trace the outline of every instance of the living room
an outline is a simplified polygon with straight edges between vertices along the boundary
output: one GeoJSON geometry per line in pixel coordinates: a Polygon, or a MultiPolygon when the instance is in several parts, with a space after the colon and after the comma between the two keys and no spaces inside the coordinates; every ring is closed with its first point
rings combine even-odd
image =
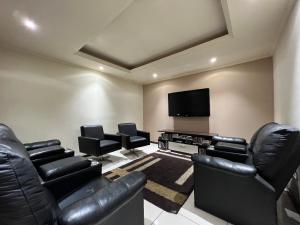
{"type": "Polygon", "coordinates": [[[0,14],[0,225],[34,224],[67,225],[83,224],[174,225],[285,224],[300,224],[300,169],[299,102],[300,2],[296,0],[242,0],[175,0],[73,1],[1,0],[0,14]]]}

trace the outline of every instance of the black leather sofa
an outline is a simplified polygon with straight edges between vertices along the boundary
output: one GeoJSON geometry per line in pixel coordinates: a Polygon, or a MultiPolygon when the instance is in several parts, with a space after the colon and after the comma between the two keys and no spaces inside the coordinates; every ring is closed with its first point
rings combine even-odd
{"type": "Polygon", "coordinates": [[[41,141],[29,143],[25,143],[24,146],[28,153],[30,158],[35,166],[38,166],[57,160],[74,156],[74,151],[69,149],[66,149],[61,146],[61,144],[60,140],[56,139],[50,139],[52,140],[41,141]]]}
{"type": "Polygon", "coordinates": [[[135,123],[122,123],[118,124],[118,130],[119,130],[118,134],[122,136],[122,145],[125,149],[133,151],[135,148],[142,147],[148,145],[150,145],[150,133],[148,132],[137,130],[136,125],[135,123]]]}
{"type": "Polygon", "coordinates": [[[104,133],[103,128],[101,125],[96,125],[94,126],[81,126],[80,128],[81,132],[81,136],[79,137],[78,138],[79,148],[80,152],[98,157],[120,149],[122,148],[122,141],[121,136],[112,134],[108,134],[104,133]]]}
{"type": "MultiPolygon", "coordinates": [[[[133,172],[113,182],[95,173],[79,174],[73,179],[66,177],[55,189],[62,192],[59,197],[54,195],[51,188],[46,187],[41,183],[39,175],[32,163],[24,146],[17,138],[9,127],[0,123],[0,224],[3,225],[100,225],[140,225],[144,223],[143,199],[143,195],[142,191],[146,181],[145,176],[139,172],[133,172]]],[[[85,160],[78,160],[79,164],[85,160]]]]}
{"type": "Polygon", "coordinates": [[[194,173],[195,205],[200,208],[234,224],[253,225],[273,225],[277,224],[276,208],[276,203],[278,199],[300,163],[300,139],[299,130],[289,126],[275,123],[269,123],[260,128],[253,136],[247,150],[249,154],[249,156],[245,163],[241,163],[222,158],[196,154],[191,157],[194,163],[194,173]]]}

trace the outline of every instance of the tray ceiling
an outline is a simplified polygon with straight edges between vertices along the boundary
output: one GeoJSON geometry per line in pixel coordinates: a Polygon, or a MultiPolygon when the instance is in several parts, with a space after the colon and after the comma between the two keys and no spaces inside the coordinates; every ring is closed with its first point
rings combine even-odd
{"type": "Polygon", "coordinates": [[[103,73],[145,84],[192,74],[258,59],[272,56],[278,39],[296,0],[160,0],[72,0],[68,1],[54,0],[49,1],[31,0],[1,0],[0,15],[0,48],[7,48],[70,64],[92,69],[96,73],[103,73]],[[26,18],[36,22],[37,29],[31,30],[23,26],[26,18]]]}
{"type": "Polygon", "coordinates": [[[189,0],[188,2],[180,0],[174,0],[170,1],[162,0],[140,0],[134,2],[128,7],[92,40],[79,51],[128,69],[132,69],[171,55],[211,40],[222,36],[228,34],[226,23],[220,0],[189,0]]]}

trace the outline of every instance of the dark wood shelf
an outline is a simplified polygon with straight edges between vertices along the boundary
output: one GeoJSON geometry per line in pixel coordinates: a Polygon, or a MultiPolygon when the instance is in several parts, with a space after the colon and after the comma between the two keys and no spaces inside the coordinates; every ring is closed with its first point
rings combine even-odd
{"type": "Polygon", "coordinates": [[[192,136],[206,137],[211,138],[214,136],[219,135],[215,133],[198,132],[192,131],[173,130],[169,129],[163,129],[158,131],[159,132],[173,134],[189,135],[192,136]]]}

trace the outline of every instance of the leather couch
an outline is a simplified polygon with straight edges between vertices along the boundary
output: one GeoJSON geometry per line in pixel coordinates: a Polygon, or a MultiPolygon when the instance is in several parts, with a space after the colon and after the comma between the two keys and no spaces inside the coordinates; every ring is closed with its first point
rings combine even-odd
{"type": "Polygon", "coordinates": [[[282,125],[275,123],[269,123],[260,128],[253,136],[248,148],[249,156],[245,163],[241,163],[217,157],[196,154],[191,157],[194,163],[194,173],[195,205],[200,208],[234,224],[253,225],[273,225],[277,224],[276,208],[276,203],[278,199],[300,163],[300,137],[299,130],[287,125],[282,125]]]}
{"type": "Polygon", "coordinates": [[[30,158],[35,166],[38,166],[57,160],[74,156],[74,151],[69,149],[66,149],[61,146],[61,144],[60,140],[56,139],[50,139],[52,140],[41,141],[29,143],[25,143],[24,146],[28,153],[30,158]]]}
{"type": "Polygon", "coordinates": [[[265,124],[257,130],[253,136],[252,137],[250,143],[246,143],[248,142],[243,138],[235,137],[217,136],[213,136],[212,138],[211,145],[207,148],[206,153],[206,154],[211,156],[225,158],[233,161],[245,163],[251,154],[251,152],[253,148],[254,143],[260,130],[267,126],[274,124],[276,124],[274,122],[270,122],[270,123],[265,124]]]}
{"type": "Polygon", "coordinates": [[[132,150],[136,148],[148,145],[150,145],[150,133],[148,132],[137,130],[136,125],[135,123],[122,123],[118,124],[118,130],[119,130],[118,134],[122,136],[122,145],[125,149],[130,150],[132,150]]]}
{"type": "MultiPolygon", "coordinates": [[[[140,225],[144,223],[143,199],[143,195],[142,191],[146,181],[145,176],[140,172],[133,172],[113,182],[97,174],[77,175],[75,180],[66,178],[66,181],[61,180],[61,186],[55,187],[58,191],[61,187],[65,192],[58,197],[54,195],[51,189],[41,184],[39,175],[32,163],[24,146],[17,138],[10,128],[0,123],[0,224],[3,225],[100,225],[116,225],[120,224],[129,225],[140,225]],[[73,186],[66,193],[63,187],[73,186]]],[[[74,160],[83,166],[87,166],[86,162],[82,164],[83,160],[74,160]]]]}
{"type": "Polygon", "coordinates": [[[81,132],[81,136],[79,137],[78,138],[79,148],[80,152],[98,157],[120,149],[122,148],[122,143],[121,136],[112,134],[108,134],[104,133],[103,128],[101,125],[95,125],[93,126],[81,126],[80,128],[81,132]]]}

